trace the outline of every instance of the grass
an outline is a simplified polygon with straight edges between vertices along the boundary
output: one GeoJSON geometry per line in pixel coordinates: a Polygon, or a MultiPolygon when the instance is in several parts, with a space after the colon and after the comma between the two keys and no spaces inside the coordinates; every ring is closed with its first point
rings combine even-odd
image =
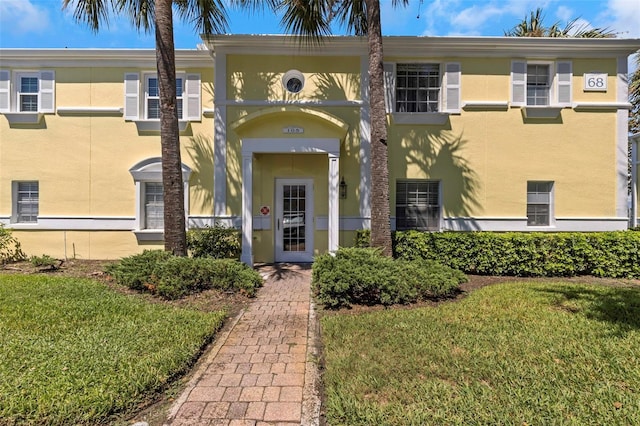
{"type": "Polygon", "coordinates": [[[83,424],[92,425],[113,421],[115,417],[136,409],[152,395],[163,390],[171,380],[188,368],[198,353],[220,327],[225,315],[223,311],[208,313],[147,302],[138,297],[119,294],[99,282],[87,279],[55,277],[44,275],[0,275],[0,406],[0,424],[53,425],[83,424]]]}
{"type": "Polygon", "coordinates": [[[596,424],[619,425],[640,424],[640,287],[619,287],[566,283],[521,282],[490,286],[474,292],[460,302],[412,310],[388,310],[358,315],[333,315],[322,318],[322,330],[325,347],[326,369],[325,375],[327,423],[333,425],[413,425],[436,424],[463,425],[497,424],[520,425],[573,425],[596,424]]]}

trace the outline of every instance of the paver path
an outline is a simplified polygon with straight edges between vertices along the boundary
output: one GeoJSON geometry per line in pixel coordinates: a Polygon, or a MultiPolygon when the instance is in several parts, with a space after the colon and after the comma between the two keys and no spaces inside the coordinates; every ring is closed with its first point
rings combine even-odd
{"type": "Polygon", "coordinates": [[[166,424],[173,426],[252,425],[310,425],[317,424],[319,412],[319,400],[315,391],[317,372],[315,361],[315,317],[310,295],[311,270],[308,266],[288,265],[261,267],[260,272],[266,277],[264,287],[260,289],[256,298],[240,316],[226,336],[221,336],[204,363],[198,370],[186,390],[173,406],[166,424]]]}

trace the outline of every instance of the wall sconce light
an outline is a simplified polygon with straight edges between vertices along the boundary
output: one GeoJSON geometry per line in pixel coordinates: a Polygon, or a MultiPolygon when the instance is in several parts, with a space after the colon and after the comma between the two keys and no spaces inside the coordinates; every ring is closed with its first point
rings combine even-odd
{"type": "Polygon", "coordinates": [[[339,186],[339,191],[340,199],[346,199],[347,197],[347,185],[344,179],[344,177],[342,177],[339,186]]]}

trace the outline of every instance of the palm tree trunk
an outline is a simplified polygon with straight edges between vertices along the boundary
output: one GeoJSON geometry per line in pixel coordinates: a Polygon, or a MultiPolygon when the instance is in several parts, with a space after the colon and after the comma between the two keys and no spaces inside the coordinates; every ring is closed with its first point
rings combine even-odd
{"type": "Polygon", "coordinates": [[[368,30],[367,35],[369,50],[369,73],[371,120],[371,152],[372,196],[371,205],[371,246],[381,248],[384,255],[392,256],[392,248],[390,224],[389,188],[388,165],[387,128],[384,92],[383,61],[383,49],[379,0],[366,0],[368,30]]]}
{"type": "Polygon", "coordinates": [[[164,209],[164,230],[165,250],[179,256],[186,256],[186,229],[184,203],[184,190],[183,186],[178,122],[176,102],[176,87],[175,56],[173,32],[172,0],[155,0],[155,21],[156,51],[160,104],[160,128],[164,209]]]}

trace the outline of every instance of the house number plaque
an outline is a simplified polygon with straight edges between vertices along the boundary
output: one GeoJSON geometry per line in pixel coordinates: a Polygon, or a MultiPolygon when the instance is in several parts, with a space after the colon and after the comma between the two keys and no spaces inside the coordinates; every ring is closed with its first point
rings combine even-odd
{"type": "Polygon", "coordinates": [[[300,134],[304,133],[304,129],[301,127],[297,127],[292,126],[288,127],[284,127],[283,129],[283,133],[286,134],[300,134]]]}
{"type": "Polygon", "coordinates": [[[607,91],[607,83],[608,73],[584,73],[584,91],[607,91]]]}

